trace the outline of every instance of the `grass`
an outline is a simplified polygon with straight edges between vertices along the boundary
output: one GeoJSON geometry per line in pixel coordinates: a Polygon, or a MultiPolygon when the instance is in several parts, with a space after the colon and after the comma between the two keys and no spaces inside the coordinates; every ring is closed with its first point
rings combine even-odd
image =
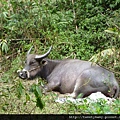
{"type": "Polygon", "coordinates": [[[18,57],[10,63],[12,64],[10,65],[9,66],[10,62],[5,62],[5,66],[10,67],[8,68],[0,71],[1,78],[0,79],[0,114],[43,114],[120,114],[120,98],[117,99],[113,104],[109,104],[109,105],[103,100],[102,100],[99,102],[88,104],[84,101],[84,104],[78,105],[74,104],[70,102],[62,104],[61,103],[57,103],[54,101],[58,98],[59,94],[60,93],[53,92],[49,92],[49,93],[45,95],[40,93],[41,95],[40,97],[42,102],[44,106],[43,109],[40,109],[40,108],[36,106],[36,98],[34,93],[31,89],[33,85],[44,84],[46,83],[40,79],[37,78],[37,79],[30,81],[25,81],[20,79],[16,73],[21,63],[20,58],[18,57]]]}
{"type": "MultiPolygon", "coordinates": [[[[0,90],[2,93],[0,99],[0,113],[2,114],[6,113],[17,114],[120,114],[120,101],[119,99],[114,102],[114,104],[109,104],[111,105],[105,104],[107,103],[103,101],[96,103],[88,104],[76,105],[72,103],[63,103],[65,104],[57,103],[56,104],[55,99],[57,99],[59,94],[54,92],[51,92],[46,95],[42,95],[42,97],[41,98],[44,103],[45,106],[44,107],[42,110],[38,107],[36,107],[36,102],[35,95],[31,92],[29,90],[31,87],[31,81],[26,81],[28,82],[22,82],[24,87],[26,87],[27,91],[23,91],[23,92],[20,98],[18,97],[16,89],[16,85],[14,84],[10,84],[4,83],[0,84],[1,87],[0,90]],[[30,98],[27,102],[25,93],[28,93],[30,98]]],[[[35,84],[35,80],[34,82],[32,81],[33,84],[35,84]]]]}

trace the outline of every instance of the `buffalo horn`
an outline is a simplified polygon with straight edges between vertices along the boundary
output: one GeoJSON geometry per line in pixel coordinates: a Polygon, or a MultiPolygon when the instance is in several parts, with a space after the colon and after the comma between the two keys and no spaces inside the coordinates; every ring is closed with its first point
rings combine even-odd
{"type": "Polygon", "coordinates": [[[41,55],[37,55],[36,54],[35,59],[42,59],[48,56],[52,48],[52,45],[47,52],[45,54],[41,55]]]}
{"type": "Polygon", "coordinates": [[[29,55],[31,51],[33,46],[30,46],[32,47],[28,50],[27,55],[29,55]]]}

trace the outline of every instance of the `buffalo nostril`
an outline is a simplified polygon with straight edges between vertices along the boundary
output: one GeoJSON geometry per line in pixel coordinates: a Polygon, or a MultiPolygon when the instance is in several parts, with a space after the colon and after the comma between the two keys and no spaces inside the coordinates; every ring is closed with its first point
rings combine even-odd
{"type": "Polygon", "coordinates": [[[20,72],[19,73],[19,77],[23,79],[26,79],[27,77],[27,76],[26,72],[22,71],[20,72]]]}
{"type": "Polygon", "coordinates": [[[23,73],[21,71],[19,74],[19,77],[23,77],[23,73]]]}
{"type": "Polygon", "coordinates": [[[19,73],[19,76],[23,76],[23,73],[19,73]]]}

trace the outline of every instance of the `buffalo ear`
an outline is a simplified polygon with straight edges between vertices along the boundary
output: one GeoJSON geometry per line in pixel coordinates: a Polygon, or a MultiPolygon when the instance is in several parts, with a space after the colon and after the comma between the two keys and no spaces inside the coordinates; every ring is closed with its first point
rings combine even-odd
{"type": "Polygon", "coordinates": [[[47,60],[43,59],[41,62],[41,63],[43,66],[47,64],[49,62],[47,60]]]}

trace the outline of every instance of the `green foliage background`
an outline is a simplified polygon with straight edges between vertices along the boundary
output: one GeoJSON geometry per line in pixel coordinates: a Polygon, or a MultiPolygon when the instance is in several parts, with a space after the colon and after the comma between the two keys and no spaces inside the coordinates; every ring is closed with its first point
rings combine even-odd
{"type": "Polygon", "coordinates": [[[118,39],[111,38],[109,34],[106,34],[104,30],[112,27],[114,30],[118,29],[120,24],[119,19],[120,15],[119,6],[119,0],[112,1],[112,0],[106,1],[108,0],[98,0],[96,3],[96,0],[75,0],[77,1],[69,0],[15,0],[11,0],[7,1],[3,0],[1,2],[1,30],[0,37],[2,40],[6,40],[8,47],[9,45],[9,50],[5,47],[1,50],[7,52],[11,51],[11,46],[14,44],[17,50],[21,48],[22,49],[29,43],[37,47],[37,50],[40,51],[39,49],[43,47],[44,48],[47,46],[53,45],[55,49],[58,49],[58,56],[53,55],[57,58],[60,58],[60,55],[65,56],[69,56],[73,52],[77,58],[88,59],[97,51],[103,50],[112,46],[117,46],[118,48],[120,43],[118,39]],[[19,47],[14,43],[16,39],[20,39],[19,47]],[[27,40],[31,40],[28,43],[27,40]],[[115,27],[118,26],[118,28],[115,27]]]}
{"type": "MultiPolygon", "coordinates": [[[[26,97],[24,105],[26,105],[30,98],[28,90],[24,87],[25,83],[18,78],[16,72],[17,70],[22,68],[25,57],[26,52],[33,44],[34,48],[34,52],[42,54],[42,53],[46,52],[51,45],[54,47],[48,58],[57,59],[72,58],[76,58],[86,60],[88,60],[95,54],[106,49],[114,47],[117,51],[115,55],[110,58],[106,58],[98,61],[99,64],[101,64],[115,72],[120,72],[120,0],[59,0],[11,0],[5,1],[7,0],[1,0],[0,3],[0,64],[0,74],[1,78],[0,83],[3,87],[1,87],[2,94],[5,98],[6,101],[1,105],[4,111],[13,112],[14,105],[13,105],[7,101],[7,96],[12,102],[12,98],[10,95],[6,96],[4,89],[8,92],[17,91],[13,94],[17,94],[20,99],[23,92],[26,97]],[[7,88],[6,85],[7,84],[11,85],[12,87],[7,88]],[[5,107],[10,108],[10,104],[12,106],[10,110],[5,107]],[[12,86],[18,86],[17,89],[12,86]]],[[[36,105],[43,109],[43,105],[41,101],[40,93],[36,84],[33,88],[33,92],[36,98],[36,105]]],[[[119,81],[120,79],[119,74],[115,74],[119,81]]],[[[21,108],[17,112],[21,113],[21,108]]],[[[3,99],[0,101],[4,101],[3,99]]]]}

